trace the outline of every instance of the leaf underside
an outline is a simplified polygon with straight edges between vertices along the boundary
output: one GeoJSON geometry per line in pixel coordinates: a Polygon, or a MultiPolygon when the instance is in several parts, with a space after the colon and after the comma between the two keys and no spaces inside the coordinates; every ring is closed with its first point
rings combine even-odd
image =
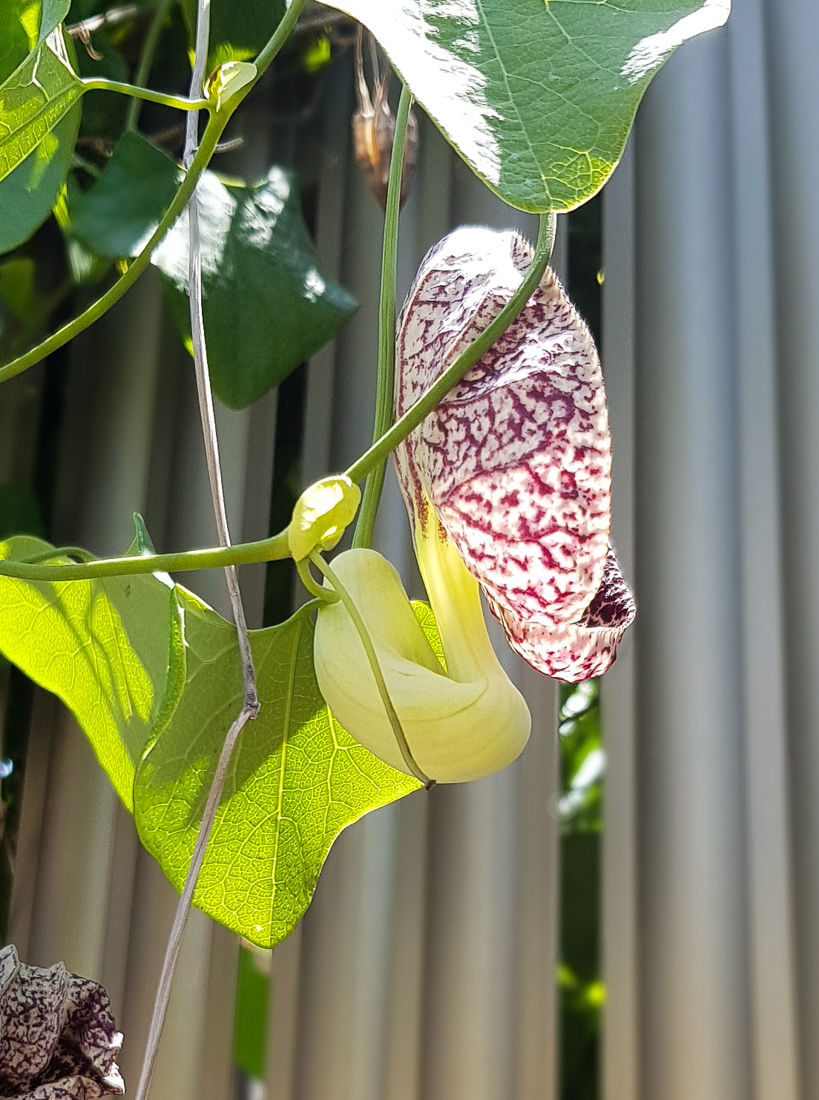
{"type": "MultiPolygon", "coordinates": [[[[391,769],[355,742],[335,721],[320,696],[313,667],[313,625],[305,609],[280,626],[250,633],[262,706],[260,717],[246,728],[235,751],[194,899],[199,908],[256,944],[270,948],[290,934],[310,902],[321,867],[337,834],[359,817],[420,787],[417,781],[391,769]]],[[[138,769],[135,788],[136,818],[142,841],[178,889],[183,884],[216,760],[224,737],[241,704],[241,670],[234,629],[211,610],[190,606],[186,611],[187,684],[179,706],[138,769]]]]}
{"type": "MultiPolygon", "coordinates": [[[[190,593],[157,574],[93,581],[34,583],[0,576],[0,652],[40,685],[58,695],[74,713],[124,804],[133,812],[142,841],[178,889],[185,879],[215,764],[226,733],[241,706],[242,678],[235,628],[190,593]]],[[[235,751],[194,900],[204,912],[255,943],[269,948],[287,936],[307,908],[328,851],[341,830],[364,814],[412,792],[421,784],[376,759],[337,724],[319,694],[313,663],[313,624],[306,608],[280,626],[251,633],[262,708],[260,717],[246,728],[235,751]]],[[[53,549],[39,539],[18,535],[0,544],[0,560],[23,560],[53,549]]],[[[433,645],[441,646],[430,611],[421,604],[424,627],[433,645]]],[[[129,553],[140,553],[138,541],[129,553]]]]}

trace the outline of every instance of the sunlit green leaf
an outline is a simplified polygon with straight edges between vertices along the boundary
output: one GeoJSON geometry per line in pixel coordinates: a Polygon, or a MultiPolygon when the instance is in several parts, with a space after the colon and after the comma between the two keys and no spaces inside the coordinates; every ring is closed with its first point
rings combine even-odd
{"type": "MultiPolygon", "coordinates": [[[[74,713],[124,804],[131,809],[134,769],[165,707],[172,707],[184,665],[176,599],[170,587],[152,576],[58,583],[31,583],[0,576],[0,651],[34,681],[59,696],[74,713]]],[[[51,547],[36,538],[16,537],[0,544],[0,559],[20,560],[46,552],[51,547]]]]}
{"type": "Polygon", "coordinates": [[[70,230],[94,253],[111,258],[136,256],[148,241],[174,197],[179,183],[180,169],[173,159],[138,133],[127,130],[119,140],[101,176],[87,191],[76,196],[69,205],[70,230]]]}
{"type": "Polygon", "coordinates": [[[355,17],[372,31],[416,97],[450,141],[484,181],[510,204],[529,211],[570,210],[600,189],[620,157],[640,99],[652,76],[678,44],[695,35],[725,22],[731,0],[328,0],[329,5],[355,17]]]}
{"type": "MultiPolygon", "coordinates": [[[[200,212],[205,329],[212,383],[215,394],[230,408],[245,408],[287,377],[293,369],[319,349],[353,313],[357,305],[351,295],[319,273],[309,235],[300,214],[298,193],[291,176],[274,166],[264,182],[254,186],[227,184],[206,171],[197,190],[200,212]]],[[[163,275],[173,315],[182,334],[190,342],[187,296],[188,250],[188,217],[184,212],[151,257],[163,275]]]]}
{"type": "Polygon", "coordinates": [[[79,99],[83,90],[82,85],[70,66],[61,30],[56,30],[34,50],[0,87],[0,182],[28,157],[42,149],[43,172],[49,158],[54,152],[54,141],[49,139],[53,129],[79,99]]]}
{"type": "MultiPolygon", "coordinates": [[[[262,710],[259,717],[245,728],[234,755],[195,896],[196,906],[259,946],[271,946],[288,936],[310,902],[323,861],[340,831],[365,813],[419,788],[418,782],[389,768],[360,746],[333,720],[318,691],[313,664],[313,626],[306,608],[282,625],[251,633],[262,710]]],[[[136,820],[142,840],[178,889],[182,886],[197,834],[203,807],[223,738],[241,706],[242,680],[235,629],[213,612],[194,605],[183,591],[179,596],[185,615],[186,687],[177,709],[138,769],[135,787],[136,820]]]]}
{"type": "Polygon", "coordinates": [[[83,89],[72,68],[68,44],[61,28],[52,29],[45,40],[36,45],[41,23],[45,28],[61,7],[50,8],[44,13],[39,4],[28,0],[0,0],[0,169],[0,253],[7,252],[28,238],[48,216],[67,175],[80,118],[79,99],[83,89]]]}

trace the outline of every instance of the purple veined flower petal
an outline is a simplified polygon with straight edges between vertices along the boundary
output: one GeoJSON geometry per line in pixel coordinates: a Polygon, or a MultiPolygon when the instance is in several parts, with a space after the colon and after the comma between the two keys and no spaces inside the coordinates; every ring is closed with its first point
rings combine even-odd
{"type": "Polygon", "coordinates": [[[512,648],[535,669],[551,677],[573,683],[602,675],[615,659],[617,647],[625,630],[635,618],[636,607],[633,597],[620,571],[613,549],[609,548],[606,566],[601,584],[579,622],[574,624],[528,621],[488,599],[490,608],[503,625],[506,636],[512,648]]]}
{"type": "MultiPolygon", "coordinates": [[[[614,658],[617,641],[633,615],[633,604],[618,603],[617,623],[597,624],[592,609],[596,594],[624,584],[609,546],[611,449],[602,373],[593,340],[553,273],[549,270],[517,320],[395,452],[400,481],[414,527],[425,538],[429,501],[443,529],[483,588],[513,647],[536,668],[562,679],[581,679],[603,672],[614,658]]],[[[515,233],[468,226],[453,232],[432,249],[423,262],[398,321],[396,414],[400,416],[487,325],[519,286],[532,259],[533,249],[515,233]]]]}

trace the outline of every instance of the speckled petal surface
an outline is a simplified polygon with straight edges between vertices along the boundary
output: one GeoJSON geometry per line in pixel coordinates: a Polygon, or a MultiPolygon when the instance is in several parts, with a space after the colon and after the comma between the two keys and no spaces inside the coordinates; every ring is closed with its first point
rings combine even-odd
{"type": "MultiPolygon", "coordinates": [[[[607,575],[612,579],[609,551],[611,450],[602,374],[593,339],[553,273],[549,270],[517,320],[416,430],[396,450],[395,457],[411,520],[426,530],[429,503],[504,626],[512,646],[535,667],[561,678],[583,679],[609,666],[630,613],[620,607],[621,626],[598,626],[584,620],[607,575]]],[[[398,322],[396,415],[405,412],[466,346],[486,327],[520,285],[534,252],[516,233],[466,226],[448,235],[425,257],[398,322]]]]}
{"type": "Polygon", "coordinates": [[[107,994],[98,983],[73,975],[60,962],[49,968],[30,967],[20,962],[15,947],[11,945],[0,950],[0,1096],[5,1100],[18,1097],[27,1100],[94,1100],[99,1097],[124,1094],[124,1085],[116,1063],[122,1040],[113,1019],[107,994]]]}

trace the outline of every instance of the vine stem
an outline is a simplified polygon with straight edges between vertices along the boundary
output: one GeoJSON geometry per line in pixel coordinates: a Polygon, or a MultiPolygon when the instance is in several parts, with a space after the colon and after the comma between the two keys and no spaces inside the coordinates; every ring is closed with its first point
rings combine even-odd
{"type": "MultiPolygon", "coordinates": [[[[160,0],[154,13],[143,43],[138,65],[133,79],[135,85],[143,87],[147,84],[165,20],[175,0],[160,0]]],[[[133,131],[137,130],[138,126],[141,105],[139,99],[135,97],[129,105],[124,129],[133,131]]]]}
{"type": "Polygon", "coordinates": [[[540,282],[550,259],[555,236],[556,218],[553,213],[540,214],[538,236],[534,256],[523,280],[508,302],[482,332],[455,360],[403,416],[398,420],[358,459],[345,472],[351,481],[358,482],[387,457],[391,452],[441,401],[517,318],[540,282]]]}
{"type": "MultiPolygon", "coordinates": [[[[258,715],[260,708],[255,670],[245,614],[235,564],[225,567],[225,577],[236,630],[242,666],[243,700],[239,714],[230,726],[219,756],[183,889],[178,902],[164,958],[135,1100],[146,1100],[150,1089],[156,1058],[182,942],[193,901],[194,894],[234,749],[246,725],[258,715]]],[[[189,240],[189,304],[194,364],[200,413],[210,488],[218,539],[221,547],[231,547],[227,516],[204,328],[200,229],[197,193],[194,188],[188,204],[189,240]]],[[[209,46],[210,0],[197,0],[196,37],[190,96],[201,95],[209,46]]],[[[199,115],[193,111],[187,118],[183,165],[189,171],[197,153],[199,141],[199,115]]]]}
{"type": "Polygon", "coordinates": [[[79,80],[86,90],[98,90],[116,92],[133,98],[137,103],[141,100],[152,102],[180,110],[197,113],[201,110],[212,110],[214,105],[202,97],[196,98],[192,94],[188,97],[177,96],[156,91],[143,87],[100,77],[90,77],[79,80]]]}
{"type": "MultiPolygon", "coordinates": [[[[413,98],[407,84],[403,84],[396,119],[390,165],[384,226],[379,313],[379,341],[376,407],[373,437],[374,445],[391,425],[394,414],[396,275],[400,197],[407,127],[413,98]]],[[[382,491],[386,468],[386,456],[368,473],[352,547],[369,547],[372,542],[376,514],[382,491]]]]}
{"type": "MultiPolygon", "coordinates": [[[[292,0],[272,36],[256,59],[257,76],[233,96],[225,109],[215,111],[212,115],[190,169],[185,176],[171,204],[143,250],[117,282],[86,310],[29,351],[0,367],[0,384],[33,366],[78,335],[105,314],[133,285],[148,265],[153,251],[185,207],[202,173],[206,167],[232,114],[260,79],[290,35],[307,0],[292,0]]],[[[123,89],[133,95],[137,89],[125,85],[123,89]]],[[[175,101],[170,105],[179,106],[175,101]]]]}
{"type": "MultiPolygon", "coordinates": [[[[400,419],[348,469],[347,475],[358,483],[387,456],[437,405],[494,342],[516,319],[542,278],[551,254],[555,228],[554,214],[542,214],[540,218],[538,241],[532,262],[519,288],[490,324],[400,419]]],[[[49,565],[0,560],[0,575],[35,582],[54,582],[95,579],[113,576],[145,574],[161,571],[173,572],[263,562],[291,557],[286,529],[268,539],[224,548],[199,549],[173,554],[146,555],[97,560],[87,563],[49,565]]]]}
{"type": "Polygon", "coordinates": [[[244,705],[230,728],[223,744],[209,792],[192,858],[178,903],[165,953],[138,1084],[134,1100],[147,1100],[155,1066],[158,1047],[167,1011],[174,975],[197,882],[224,785],[232,753],[242,731],[255,714],[244,705]]]}

